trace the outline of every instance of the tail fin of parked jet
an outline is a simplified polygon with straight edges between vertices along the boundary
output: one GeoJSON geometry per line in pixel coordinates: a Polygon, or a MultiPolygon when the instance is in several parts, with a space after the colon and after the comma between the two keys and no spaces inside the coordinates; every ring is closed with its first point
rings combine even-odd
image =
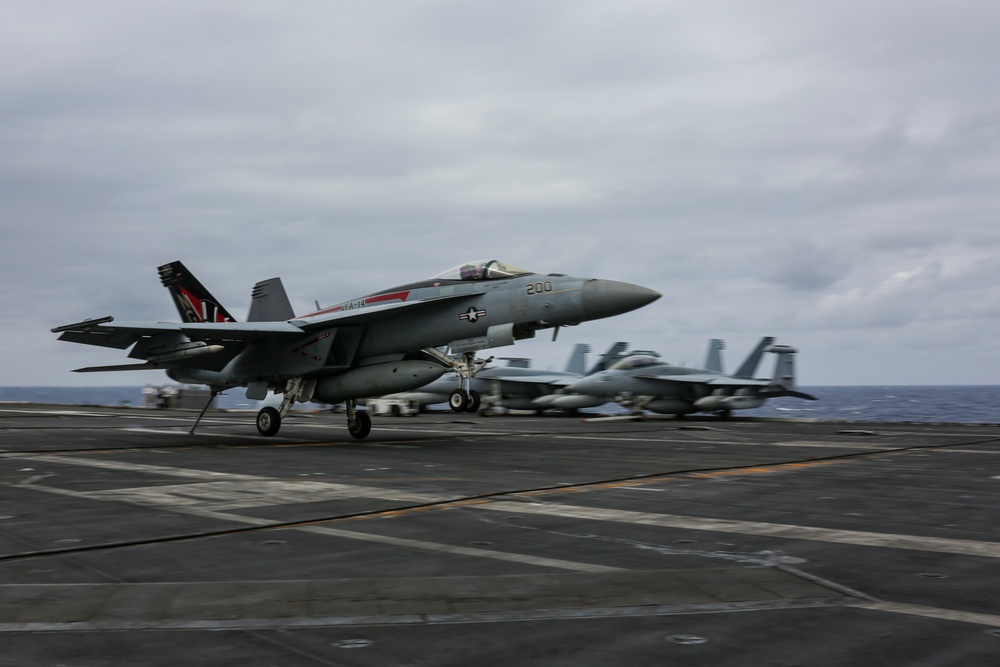
{"type": "Polygon", "coordinates": [[[590,345],[581,343],[575,345],[565,368],[565,372],[583,376],[586,371],[586,356],[591,350],[590,345]]]}
{"type": "Polygon", "coordinates": [[[161,281],[171,294],[183,322],[193,323],[212,322],[233,322],[237,321],[179,260],[157,268],[161,281]]]}
{"type": "Polygon", "coordinates": [[[597,362],[586,374],[593,374],[606,369],[624,357],[624,351],[628,349],[629,342],[616,342],[603,354],[602,354],[597,362]]]}
{"type": "Polygon", "coordinates": [[[279,322],[294,319],[295,315],[280,278],[276,277],[258,282],[254,287],[252,293],[252,300],[248,315],[248,322],[279,322]]]}
{"type": "Polygon", "coordinates": [[[794,356],[797,352],[797,349],[786,345],[770,345],[766,351],[774,354],[777,356],[773,378],[774,382],[785,389],[790,390],[795,389],[796,379],[794,356]]]}
{"type": "Polygon", "coordinates": [[[764,337],[758,343],[734,374],[734,376],[744,378],[752,378],[756,372],[758,366],[766,348],[774,343],[775,337],[764,337]]]}
{"type": "Polygon", "coordinates": [[[725,349],[725,344],[723,340],[719,339],[710,339],[704,369],[720,373],[724,373],[721,351],[725,349]]]}

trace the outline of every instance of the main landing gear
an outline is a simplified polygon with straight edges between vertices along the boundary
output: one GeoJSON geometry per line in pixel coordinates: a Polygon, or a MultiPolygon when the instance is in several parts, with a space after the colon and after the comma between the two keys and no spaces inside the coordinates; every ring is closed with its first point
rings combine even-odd
{"type": "Polygon", "coordinates": [[[279,431],[281,423],[281,416],[280,411],[272,407],[268,406],[261,409],[258,413],[256,419],[256,424],[258,431],[262,436],[269,437],[273,436],[279,431]]]}
{"type": "Polygon", "coordinates": [[[265,437],[274,436],[280,429],[282,419],[286,416],[296,401],[305,402],[311,400],[317,381],[316,377],[293,377],[286,381],[282,389],[279,384],[275,391],[284,394],[280,408],[266,406],[259,411],[256,418],[256,424],[259,434],[265,437]]]}
{"type": "MultiPolygon", "coordinates": [[[[346,402],[348,419],[348,429],[351,436],[359,440],[366,438],[371,432],[372,424],[371,419],[367,412],[357,410],[356,400],[352,399],[346,402]]],[[[273,407],[268,406],[261,409],[257,414],[256,421],[258,432],[265,437],[270,437],[278,433],[281,425],[282,412],[273,407]]]]}
{"type": "MultiPolygon", "coordinates": [[[[283,392],[284,396],[280,408],[266,406],[259,411],[256,418],[256,424],[259,434],[265,437],[275,436],[280,429],[282,419],[286,416],[295,402],[307,402],[312,399],[317,379],[310,377],[295,377],[286,382],[283,392]]],[[[364,411],[357,410],[357,402],[353,398],[346,401],[349,434],[354,438],[359,440],[365,438],[370,434],[372,425],[370,416],[364,411]]]]}
{"type": "Polygon", "coordinates": [[[348,429],[351,436],[356,439],[361,440],[367,437],[371,430],[372,424],[371,419],[366,411],[357,411],[356,400],[350,398],[346,403],[348,419],[348,429]]]}
{"type": "Polygon", "coordinates": [[[476,373],[492,361],[493,357],[483,360],[476,360],[474,351],[463,353],[458,360],[444,354],[436,348],[425,348],[423,352],[454,371],[459,377],[459,386],[449,395],[449,405],[452,411],[457,413],[464,412],[474,413],[480,408],[482,400],[478,391],[469,388],[470,381],[476,373]]]}

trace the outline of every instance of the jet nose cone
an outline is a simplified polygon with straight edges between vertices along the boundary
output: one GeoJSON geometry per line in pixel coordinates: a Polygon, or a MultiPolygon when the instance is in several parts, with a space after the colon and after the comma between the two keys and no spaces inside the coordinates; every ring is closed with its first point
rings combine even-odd
{"type": "Polygon", "coordinates": [[[581,302],[587,319],[599,319],[625,313],[642,307],[661,297],[660,293],[642,286],[624,282],[599,279],[593,279],[585,282],[581,289],[582,296],[581,302]]]}

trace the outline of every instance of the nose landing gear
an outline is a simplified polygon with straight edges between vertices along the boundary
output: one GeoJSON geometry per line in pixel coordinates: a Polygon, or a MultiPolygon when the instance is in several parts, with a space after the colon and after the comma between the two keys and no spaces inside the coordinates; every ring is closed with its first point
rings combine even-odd
{"type": "Polygon", "coordinates": [[[454,371],[459,377],[459,386],[449,395],[449,405],[452,411],[457,413],[464,412],[475,412],[480,408],[482,400],[478,391],[469,388],[469,383],[476,373],[492,361],[493,357],[483,360],[476,360],[474,351],[463,353],[458,360],[444,354],[436,348],[425,348],[423,352],[454,371]]]}

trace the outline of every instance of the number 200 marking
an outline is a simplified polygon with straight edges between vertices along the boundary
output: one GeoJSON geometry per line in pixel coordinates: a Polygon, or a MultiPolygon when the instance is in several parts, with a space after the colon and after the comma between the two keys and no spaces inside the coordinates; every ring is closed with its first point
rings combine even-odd
{"type": "Polygon", "coordinates": [[[549,292],[553,291],[553,285],[549,280],[544,282],[530,283],[526,285],[526,291],[528,295],[536,294],[540,294],[544,292],[549,292]]]}

